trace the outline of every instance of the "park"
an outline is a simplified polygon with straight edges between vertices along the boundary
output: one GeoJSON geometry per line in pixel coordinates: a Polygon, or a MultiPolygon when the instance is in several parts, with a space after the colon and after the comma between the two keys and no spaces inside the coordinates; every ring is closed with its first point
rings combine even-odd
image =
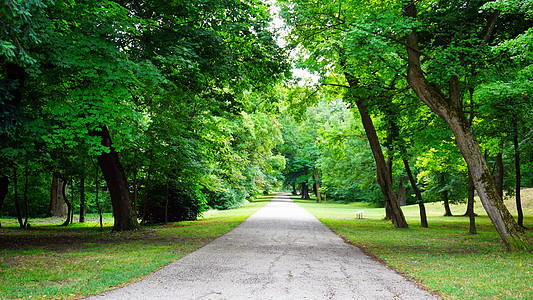
{"type": "Polygon", "coordinates": [[[0,289],[0,299],[100,299],[179,299],[533,299],[533,243],[533,114],[533,3],[529,1],[419,1],[187,0],[171,1],[149,0],[7,0],[0,4],[0,289]]]}

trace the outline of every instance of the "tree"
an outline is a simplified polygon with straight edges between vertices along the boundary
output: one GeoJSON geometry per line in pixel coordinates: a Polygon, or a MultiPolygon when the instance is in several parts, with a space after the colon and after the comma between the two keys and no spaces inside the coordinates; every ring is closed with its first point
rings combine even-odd
{"type": "Polygon", "coordinates": [[[340,3],[328,3],[320,1],[312,4],[296,1],[285,4],[284,11],[286,21],[291,27],[291,33],[290,37],[293,44],[297,44],[308,52],[307,59],[304,64],[312,70],[318,70],[325,80],[321,83],[328,85],[343,87],[347,89],[344,99],[358,108],[365,131],[374,156],[377,169],[377,179],[387,206],[390,210],[394,226],[400,228],[408,227],[402,212],[398,204],[396,195],[393,189],[391,174],[384,157],[378,137],[371,116],[370,109],[381,99],[387,98],[390,94],[388,87],[395,85],[396,76],[390,76],[397,71],[379,73],[375,72],[378,62],[369,65],[367,61],[360,60],[357,53],[358,41],[347,39],[343,36],[351,31],[350,25],[353,20],[351,13],[352,5],[344,6],[340,3]]]}
{"type": "Polygon", "coordinates": [[[49,1],[33,0],[27,1],[15,0],[0,3],[0,37],[0,114],[2,118],[2,123],[0,127],[0,148],[13,150],[3,152],[0,157],[0,199],[0,209],[9,190],[9,173],[13,172],[16,167],[13,162],[14,156],[6,155],[6,153],[13,154],[17,152],[18,145],[16,131],[21,129],[22,118],[20,112],[22,98],[26,79],[28,75],[26,68],[31,68],[35,63],[35,59],[27,53],[29,47],[41,42],[36,31],[43,19],[41,14],[49,1]]]}
{"type": "MultiPolygon", "coordinates": [[[[516,223],[504,205],[496,190],[495,185],[472,128],[464,114],[458,75],[451,75],[449,85],[450,96],[446,96],[437,85],[430,83],[423,71],[420,58],[422,54],[420,50],[416,28],[405,36],[408,62],[407,77],[409,84],[421,100],[434,112],[446,121],[454,133],[455,140],[465,159],[479,196],[484,207],[500,235],[506,247],[510,250],[529,249],[530,245],[523,231],[516,223]]],[[[483,31],[480,36],[478,45],[470,45],[471,48],[484,45],[490,41],[500,13],[497,9],[489,17],[483,31]]],[[[416,20],[418,16],[416,2],[410,1],[404,5],[404,16],[416,20]]]]}
{"type": "MultiPolygon", "coordinates": [[[[263,92],[281,80],[286,69],[285,55],[274,41],[273,34],[268,28],[270,18],[268,6],[251,1],[227,1],[221,2],[189,1],[161,3],[157,1],[60,1],[45,3],[40,1],[6,1],[6,13],[0,16],[6,20],[2,33],[2,93],[15,100],[2,108],[11,115],[14,125],[24,123],[44,130],[30,137],[57,160],[53,164],[70,157],[81,159],[96,156],[111,194],[116,230],[137,229],[136,203],[132,203],[128,178],[131,172],[135,183],[139,169],[151,175],[150,166],[157,165],[158,180],[192,183],[189,191],[186,184],[174,185],[200,197],[202,186],[216,188],[213,182],[221,181],[222,172],[214,171],[220,153],[227,153],[222,135],[212,138],[232,116],[239,115],[245,104],[244,91],[263,92]],[[31,121],[20,119],[18,113],[11,113],[20,107],[34,109],[31,121]],[[185,154],[182,158],[164,157],[157,161],[164,153],[185,154]],[[65,155],[54,156],[56,149],[63,149],[65,155]],[[157,149],[161,155],[156,158],[150,149],[157,149]],[[148,135],[155,133],[162,134],[152,139],[148,135]],[[166,128],[164,122],[177,125],[166,128]]],[[[17,140],[11,137],[4,146],[13,149],[12,154],[18,151],[17,140]]],[[[1,169],[12,169],[10,157],[2,158],[1,169]]],[[[3,134],[14,136],[15,129],[10,125],[3,134]]],[[[135,184],[133,201],[138,191],[135,184]]]]}

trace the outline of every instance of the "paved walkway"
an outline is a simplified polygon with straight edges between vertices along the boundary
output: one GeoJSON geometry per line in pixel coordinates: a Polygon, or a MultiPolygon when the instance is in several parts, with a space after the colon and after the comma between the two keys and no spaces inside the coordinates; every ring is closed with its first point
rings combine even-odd
{"type": "Polygon", "coordinates": [[[268,204],[232,231],[198,250],[167,266],[141,281],[99,296],[88,298],[93,300],[106,299],[437,299],[403,278],[395,272],[368,257],[357,248],[346,243],[313,216],[290,200],[287,196],[278,195],[268,204]]]}

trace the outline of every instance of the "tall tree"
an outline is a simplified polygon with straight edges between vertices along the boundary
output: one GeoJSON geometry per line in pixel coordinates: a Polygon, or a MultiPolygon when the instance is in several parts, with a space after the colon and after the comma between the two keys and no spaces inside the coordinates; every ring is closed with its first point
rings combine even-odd
{"type": "MultiPolygon", "coordinates": [[[[506,247],[510,250],[527,249],[531,247],[523,231],[518,225],[504,205],[496,189],[489,170],[474,133],[463,111],[462,101],[459,78],[457,75],[451,75],[449,83],[449,96],[447,97],[437,85],[429,82],[422,68],[421,58],[422,54],[417,34],[417,30],[413,29],[406,37],[406,45],[408,60],[407,79],[413,90],[424,103],[434,112],[446,121],[453,131],[456,142],[464,157],[482,203],[506,247]]],[[[488,43],[492,37],[500,12],[495,10],[488,17],[483,32],[481,32],[478,45],[471,45],[470,47],[482,46],[488,43]]],[[[413,20],[417,20],[418,15],[416,3],[412,1],[407,1],[404,7],[404,16],[413,20]]]]}
{"type": "Polygon", "coordinates": [[[390,85],[394,86],[395,76],[390,76],[397,71],[389,72],[375,73],[377,61],[370,65],[365,61],[359,59],[356,54],[357,41],[345,39],[344,35],[351,31],[350,24],[353,20],[351,15],[353,7],[333,2],[320,1],[310,4],[305,1],[293,1],[284,5],[284,12],[287,22],[291,28],[290,38],[293,45],[299,45],[309,53],[308,58],[304,64],[311,70],[317,70],[322,76],[324,84],[348,88],[344,99],[357,107],[374,157],[377,169],[377,179],[387,206],[391,210],[393,225],[398,228],[408,228],[407,223],[398,204],[397,199],[392,183],[391,172],[385,160],[374,124],[371,117],[371,108],[391,93],[387,90],[390,85]]]}

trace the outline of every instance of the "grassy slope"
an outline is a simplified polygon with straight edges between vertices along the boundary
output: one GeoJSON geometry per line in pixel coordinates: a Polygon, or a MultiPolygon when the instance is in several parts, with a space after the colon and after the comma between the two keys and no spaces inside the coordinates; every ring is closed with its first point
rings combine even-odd
{"type": "MultiPolygon", "coordinates": [[[[460,216],[464,213],[467,205],[456,205],[451,208],[455,217],[443,217],[444,210],[441,203],[426,204],[430,229],[421,228],[417,205],[402,208],[410,226],[408,230],[394,229],[389,221],[382,221],[384,209],[366,207],[360,204],[319,204],[312,201],[296,201],[303,206],[336,232],[361,248],[445,299],[533,299],[533,253],[507,253],[482,207],[476,207],[478,235],[468,235],[468,218],[460,216]],[[365,210],[364,219],[355,219],[353,213],[357,210],[365,210]]],[[[533,189],[523,191],[524,211],[526,216],[524,225],[533,227],[533,189]]],[[[511,211],[514,212],[513,198],[507,201],[511,211]]],[[[533,230],[527,230],[528,235],[533,241],[533,230]]]]}
{"type": "Polygon", "coordinates": [[[208,212],[198,221],[171,223],[164,225],[146,227],[134,232],[111,233],[112,221],[111,216],[107,216],[104,231],[100,230],[96,219],[93,215],[86,224],[77,224],[67,227],[56,226],[60,220],[47,219],[43,220],[31,220],[33,225],[30,230],[20,230],[12,220],[2,220],[2,227],[0,231],[0,299],[19,298],[64,299],[99,293],[140,279],[167,264],[193,251],[229,231],[267,203],[271,197],[264,197],[239,209],[226,211],[208,212]]]}

